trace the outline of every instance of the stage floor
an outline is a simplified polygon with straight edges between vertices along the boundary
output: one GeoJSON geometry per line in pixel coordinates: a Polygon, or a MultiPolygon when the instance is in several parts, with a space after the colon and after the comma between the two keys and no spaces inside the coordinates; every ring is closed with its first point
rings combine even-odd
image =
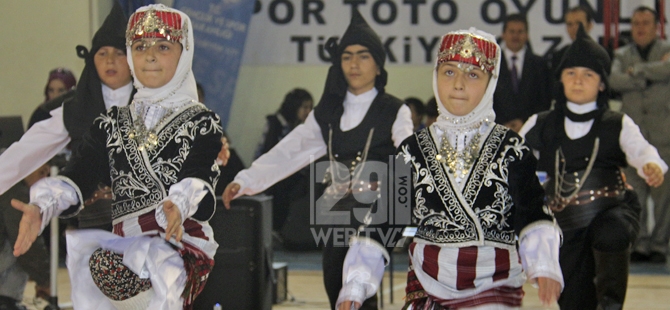
{"type": "MultiPolygon", "coordinates": [[[[328,301],[323,287],[322,276],[320,269],[321,256],[319,252],[288,252],[278,251],[274,253],[275,261],[288,262],[288,300],[280,304],[274,305],[272,309],[281,310],[301,310],[305,309],[318,310],[325,310],[329,309],[328,301]]],[[[670,304],[670,269],[669,265],[632,264],[626,301],[624,309],[668,309],[670,304]]],[[[391,287],[389,272],[385,276],[382,290],[384,305],[384,309],[400,309],[403,304],[404,288],[407,264],[406,257],[403,253],[394,253],[394,281],[391,287]],[[390,302],[391,288],[393,288],[393,303],[390,302]]],[[[59,304],[70,302],[70,285],[66,269],[62,267],[59,271],[59,304]]],[[[526,293],[522,309],[543,309],[537,297],[537,290],[528,284],[523,287],[526,293]]],[[[25,292],[24,302],[30,310],[44,309],[47,304],[41,300],[34,300],[34,283],[30,282],[25,292]]],[[[555,307],[548,309],[559,309],[555,307]]]]}

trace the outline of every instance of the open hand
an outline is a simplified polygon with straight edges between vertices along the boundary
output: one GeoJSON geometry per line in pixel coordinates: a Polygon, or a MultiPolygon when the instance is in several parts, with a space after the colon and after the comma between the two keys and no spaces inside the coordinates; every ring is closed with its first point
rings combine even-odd
{"type": "Polygon", "coordinates": [[[222,197],[223,202],[226,209],[230,209],[230,201],[236,196],[240,189],[240,185],[238,183],[232,182],[230,183],[229,183],[225,189],[223,194],[222,197]]]}
{"type": "Polygon", "coordinates": [[[166,216],[167,221],[166,236],[166,240],[168,240],[174,236],[176,241],[180,242],[182,238],[183,232],[181,213],[179,209],[175,204],[168,200],[163,203],[163,210],[166,216]]]}
{"type": "Polygon", "coordinates": [[[222,137],[221,139],[222,145],[221,149],[217,156],[216,162],[218,166],[223,166],[227,165],[230,155],[229,145],[226,137],[222,137]]]}
{"type": "Polygon", "coordinates": [[[13,253],[16,258],[29,250],[34,241],[35,241],[41,230],[42,217],[40,213],[40,208],[34,205],[24,203],[16,199],[12,199],[11,202],[12,207],[24,213],[19,224],[19,230],[13,253]]]}
{"type": "Polygon", "coordinates": [[[645,178],[648,185],[654,187],[659,187],[663,183],[664,179],[663,173],[661,169],[657,164],[653,163],[648,163],[643,166],[643,172],[646,178],[645,178]]]}
{"type": "Polygon", "coordinates": [[[550,278],[542,277],[538,277],[537,281],[539,288],[538,294],[540,300],[545,307],[550,307],[556,303],[560,295],[561,290],[561,286],[559,282],[550,278]]]}

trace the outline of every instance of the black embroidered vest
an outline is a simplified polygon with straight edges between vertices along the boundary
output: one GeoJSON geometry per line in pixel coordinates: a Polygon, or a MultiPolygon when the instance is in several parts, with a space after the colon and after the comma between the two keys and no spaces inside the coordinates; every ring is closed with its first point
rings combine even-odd
{"type": "MultiPolygon", "coordinates": [[[[514,215],[515,207],[510,191],[509,174],[518,175],[519,170],[515,165],[530,153],[530,149],[519,136],[500,125],[495,125],[485,139],[478,158],[474,164],[462,190],[457,187],[446,171],[445,165],[434,159],[439,150],[428,127],[414,134],[400,146],[398,155],[411,160],[414,190],[413,219],[418,226],[416,238],[443,245],[460,247],[486,245],[508,248],[512,248],[516,245],[514,215]]],[[[534,207],[539,208],[538,218],[529,219],[530,222],[544,218],[551,220],[549,215],[543,213],[541,199],[544,193],[540,190],[534,207]]],[[[531,172],[534,167],[527,167],[531,172]]],[[[516,223],[523,226],[527,223],[516,223]]]]}
{"type": "MultiPolygon", "coordinates": [[[[222,131],[216,115],[201,104],[193,104],[169,116],[163,128],[156,128],[158,139],[157,145],[144,151],[138,150],[138,142],[131,138],[134,131],[133,120],[129,106],[119,108],[115,107],[95,120],[99,127],[107,132],[107,152],[109,156],[111,185],[114,196],[112,207],[112,219],[115,224],[129,217],[143,214],[152,210],[167,196],[169,187],[179,181],[182,174],[191,172],[185,164],[186,158],[195,150],[194,143],[197,136],[202,135],[216,134],[220,135],[222,131]]],[[[212,161],[212,167],[200,175],[193,175],[215,187],[219,173],[212,161]]]]}

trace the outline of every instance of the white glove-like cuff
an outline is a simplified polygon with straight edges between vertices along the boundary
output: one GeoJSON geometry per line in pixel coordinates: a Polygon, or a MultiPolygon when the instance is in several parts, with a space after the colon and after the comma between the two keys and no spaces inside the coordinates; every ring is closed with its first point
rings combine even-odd
{"type": "Polygon", "coordinates": [[[336,303],[336,307],[346,301],[353,301],[362,304],[364,300],[376,294],[384,274],[385,258],[388,262],[389,254],[379,243],[371,239],[362,237],[355,237],[350,240],[350,246],[344,261],[342,278],[343,280],[343,286],[340,292],[336,303]]]}
{"type": "Polygon", "coordinates": [[[549,221],[538,221],[527,226],[521,233],[519,240],[519,252],[524,270],[525,270],[528,278],[534,285],[539,277],[544,277],[553,279],[560,283],[563,289],[564,283],[561,268],[559,262],[559,249],[561,242],[561,232],[557,225],[549,221]]]}
{"type": "Polygon", "coordinates": [[[197,210],[199,204],[208,192],[209,192],[205,182],[196,178],[186,178],[175,184],[170,187],[168,197],[164,199],[156,209],[155,216],[158,225],[163,228],[167,228],[167,219],[163,207],[163,203],[168,200],[175,204],[180,211],[182,225],[185,220],[193,215],[197,210]]]}
{"type": "MultiPolygon", "coordinates": [[[[57,216],[74,205],[78,205],[82,201],[81,194],[76,186],[69,179],[61,177],[48,177],[39,180],[30,187],[30,204],[36,205],[41,209],[42,219],[40,234],[49,223],[52,217],[57,216]]],[[[83,205],[78,208],[83,208],[83,205]]]]}

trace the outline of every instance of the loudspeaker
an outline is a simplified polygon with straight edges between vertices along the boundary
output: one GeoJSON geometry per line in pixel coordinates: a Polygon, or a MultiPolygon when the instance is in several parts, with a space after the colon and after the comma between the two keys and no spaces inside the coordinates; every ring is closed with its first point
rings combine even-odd
{"type": "Polygon", "coordinates": [[[215,215],[209,222],[213,229],[215,239],[219,244],[215,258],[215,265],[208,278],[207,283],[203,291],[196,299],[194,303],[194,309],[213,309],[214,305],[218,303],[225,309],[238,310],[242,309],[257,310],[270,310],[272,306],[273,288],[272,251],[272,201],[270,196],[258,195],[247,197],[241,197],[232,201],[230,210],[225,209],[221,200],[218,201],[215,215]]]}
{"type": "Polygon", "coordinates": [[[283,302],[287,300],[288,295],[287,276],[287,262],[273,262],[272,266],[273,266],[274,277],[275,279],[273,287],[273,304],[278,304],[283,302]]]}

